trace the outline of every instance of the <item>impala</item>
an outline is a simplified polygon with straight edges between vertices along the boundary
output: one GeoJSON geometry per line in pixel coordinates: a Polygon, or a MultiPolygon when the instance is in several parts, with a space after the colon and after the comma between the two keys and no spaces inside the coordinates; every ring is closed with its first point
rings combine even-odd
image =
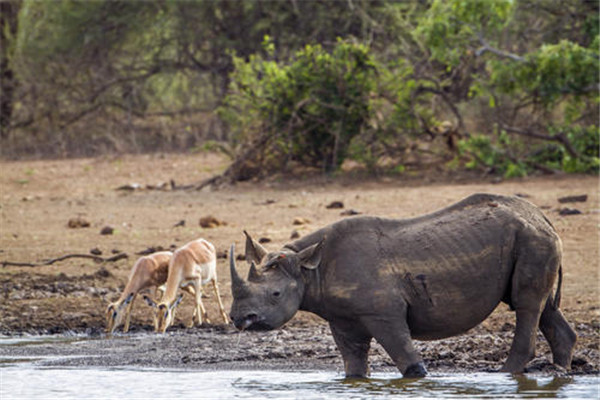
{"type": "Polygon", "coordinates": [[[127,284],[120,297],[117,301],[109,304],[106,310],[106,332],[110,334],[120,325],[125,316],[123,332],[128,332],[130,324],[130,318],[135,298],[140,291],[155,288],[155,296],[161,286],[166,282],[168,274],[168,266],[173,254],[168,251],[161,251],[138,259],[131,270],[127,284]]]}
{"type": "Polygon", "coordinates": [[[206,310],[202,302],[202,286],[211,283],[218,302],[221,315],[224,323],[228,323],[229,319],[224,309],[218,287],[216,269],[216,252],[214,246],[209,242],[203,239],[198,239],[187,244],[175,251],[169,264],[168,275],[165,292],[161,300],[158,304],[146,296],[144,297],[148,304],[155,308],[156,318],[155,331],[163,333],[172,324],[174,317],[174,310],[182,299],[182,295],[176,296],[179,288],[193,288],[195,295],[195,307],[189,327],[193,327],[195,322],[200,326],[203,320],[210,324],[206,310]]]}

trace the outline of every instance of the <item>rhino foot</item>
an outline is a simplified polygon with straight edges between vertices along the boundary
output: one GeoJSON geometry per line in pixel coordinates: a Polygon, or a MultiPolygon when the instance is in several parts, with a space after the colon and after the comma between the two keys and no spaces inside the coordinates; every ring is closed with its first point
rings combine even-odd
{"type": "Polygon", "coordinates": [[[406,378],[417,378],[424,377],[427,375],[427,371],[423,363],[419,362],[420,363],[413,364],[408,367],[403,373],[403,377],[406,378]]]}

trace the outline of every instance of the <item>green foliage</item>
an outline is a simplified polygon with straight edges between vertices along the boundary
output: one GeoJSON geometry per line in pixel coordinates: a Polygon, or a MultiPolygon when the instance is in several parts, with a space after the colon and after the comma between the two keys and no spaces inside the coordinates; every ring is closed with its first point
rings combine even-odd
{"type": "Polygon", "coordinates": [[[195,1],[164,0],[159,2],[63,0],[49,1],[24,0],[10,13],[2,12],[3,31],[0,122],[3,154],[15,153],[3,140],[23,141],[20,155],[38,151],[49,154],[74,155],[74,142],[94,153],[105,149],[133,151],[122,142],[147,143],[150,151],[181,143],[177,149],[220,149],[238,161],[253,164],[253,171],[277,171],[293,163],[333,171],[349,158],[376,172],[381,167],[399,173],[429,163],[456,170],[463,165],[510,177],[538,171],[598,172],[599,68],[599,2],[575,0],[440,0],[401,2],[388,0],[240,2],[235,0],[195,1]],[[457,153],[456,138],[463,137],[457,153]]]}
{"type": "Polygon", "coordinates": [[[252,55],[248,62],[234,56],[235,71],[232,75],[231,89],[221,113],[235,133],[238,141],[246,145],[264,135],[268,136],[271,144],[263,154],[265,163],[271,168],[283,168],[289,160],[331,171],[339,167],[347,155],[348,146],[353,138],[366,128],[371,113],[369,96],[376,86],[376,66],[366,46],[340,40],[331,52],[325,51],[321,45],[308,45],[296,53],[290,63],[280,63],[252,55]]]}
{"type": "Polygon", "coordinates": [[[579,96],[585,95],[593,91],[597,94],[598,72],[600,68],[598,48],[586,48],[567,40],[563,40],[556,44],[543,45],[540,49],[529,54],[526,62],[508,64],[497,59],[491,63],[492,72],[490,76],[490,84],[495,86],[501,92],[510,94],[515,93],[526,93],[531,95],[544,106],[549,107],[555,106],[556,102],[568,95],[579,96]]]}
{"type": "MultiPolygon", "coordinates": [[[[471,160],[466,163],[466,167],[470,169],[474,169],[483,167],[494,173],[502,175],[506,178],[526,176],[529,170],[526,165],[522,162],[515,160],[499,147],[493,144],[489,136],[479,135],[474,136],[464,140],[459,143],[459,149],[462,155],[467,155],[471,160]]],[[[502,135],[505,141],[507,136],[502,135]]]]}
{"type": "Polygon", "coordinates": [[[450,68],[458,66],[462,58],[466,56],[471,52],[470,45],[477,41],[477,36],[484,32],[493,33],[498,33],[504,28],[514,9],[515,2],[511,0],[435,0],[419,21],[417,28],[413,31],[415,38],[427,48],[433,58],[446,64],[450,68]]]}
{"type": "Polygon", "coordinates": [[[600,167],[600,136],[597,125],[587,127],[571,127],[566,134],[568,139],[580,156],[576,157],[561,149],[562,155],[560,168],[566,172],[573,173],[593,173],[598,174],[600,167]]]}

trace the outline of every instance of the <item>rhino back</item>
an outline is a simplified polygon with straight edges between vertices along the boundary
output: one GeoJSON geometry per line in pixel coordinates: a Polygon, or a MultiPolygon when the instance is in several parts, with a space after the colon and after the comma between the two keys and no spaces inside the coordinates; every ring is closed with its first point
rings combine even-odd
{"type": "Polygon", "coordinates": [[[414,338],[435,339],[454,335],[470,329],[488,316],[502,299],[506,299],[521,235],[525,234],[539,236],[551,241],[557,238],[551,225],[536,207],[521,199],[494,195],[478,194],[436,212],[417,218],[397,220],[368,217],[359,217],[340,221],[295,242],[291,246],[303,246],[325,239],[319,277],[324,308],[322,312],[326,318],[359,318],[364,315],[376,314],[393,318],[401,302],[407,303],[409,324],[414,338]]]}

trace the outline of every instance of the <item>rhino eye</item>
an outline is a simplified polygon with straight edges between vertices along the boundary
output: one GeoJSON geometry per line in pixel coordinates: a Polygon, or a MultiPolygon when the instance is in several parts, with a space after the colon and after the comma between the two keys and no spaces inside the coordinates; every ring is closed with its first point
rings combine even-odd
{"type": "Polygon", "coordinates": [[[278,297],[280,296],[280,292],[279,291],[275,291],[274,293],[273,291],[273,295],[274,297],[278,297]]]}

